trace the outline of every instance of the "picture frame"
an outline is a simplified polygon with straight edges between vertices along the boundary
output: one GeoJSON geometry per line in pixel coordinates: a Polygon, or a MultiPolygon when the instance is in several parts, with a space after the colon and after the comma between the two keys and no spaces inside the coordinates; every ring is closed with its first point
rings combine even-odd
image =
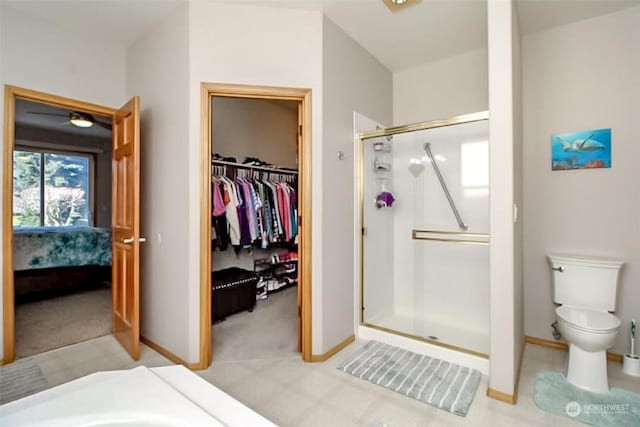
{"type": "Polygon", "coordinates": [[[552,167],[553,171],[582,169],[611,168],[611,128],[604,129],[586,130],[577,132],[553,134],[551,137],[551,145],[552,167]]]}

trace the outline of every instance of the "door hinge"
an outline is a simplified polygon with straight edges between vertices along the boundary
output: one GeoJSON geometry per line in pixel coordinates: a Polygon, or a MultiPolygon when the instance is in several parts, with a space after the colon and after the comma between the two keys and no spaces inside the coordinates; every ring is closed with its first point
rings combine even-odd
{"type": "Polygon", "coordinates": [[[300,214],[298,217],[298,227],[302,227],[302,217],[300,214]]]}
{"type": "Polygon", "coordinates": [[[302,307],[298,306],[298,317],[301,317],[301,308],[302,307]]]}
{"type": "Polygon", "coordinates": [[[302,125],[299,125],[298,128],[298,135],[302,136],[302,125]]]}
{"type": "Polygon", "coordinates": [[[364,237],[365,235],[366,237],[367,231],[366,227],[362,227],[361,232],[361,233],[364,237]]]}

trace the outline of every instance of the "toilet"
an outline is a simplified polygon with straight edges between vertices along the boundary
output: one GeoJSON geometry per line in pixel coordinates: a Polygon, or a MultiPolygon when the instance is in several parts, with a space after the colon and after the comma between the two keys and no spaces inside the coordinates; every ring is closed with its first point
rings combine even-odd
{"type": "Polygon", "coordinates": [[[605,393],[609,391],[607,372],[606,350],[613,346],[621,323],[620,319],[609,312],[615,311],[619,275],[623,262],[615,260],[558,255],[548,255],[553,274],[553,301],[561,306],[555,308],[559,329],[569,346],[569,356],[566,377],[569,382],[580,388],[597,393],[605,393]]]}

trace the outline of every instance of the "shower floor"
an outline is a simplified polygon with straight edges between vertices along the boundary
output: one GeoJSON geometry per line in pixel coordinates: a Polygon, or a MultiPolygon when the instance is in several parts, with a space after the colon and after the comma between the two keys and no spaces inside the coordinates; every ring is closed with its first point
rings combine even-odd
{"type": "Polygon", "coordinates": [[[490,342],[488,332],[461,327],[458,325],[454,325],[444,319],[440,318],[425,316],[418,317],[405,313],[391,312],[393,313],[384,313],[367,320],[366,324],[376,327],[379,327],[409,335],[430,339],[436,342],[488,355],[490,342]]]}

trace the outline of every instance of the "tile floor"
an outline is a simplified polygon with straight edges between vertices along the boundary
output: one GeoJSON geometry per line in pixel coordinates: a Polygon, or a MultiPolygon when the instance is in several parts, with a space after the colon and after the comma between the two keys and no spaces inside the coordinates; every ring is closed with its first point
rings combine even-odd
{"type": "MultiPolygon", "coordinates": [[[[298,357],[283,357],[237,361],[224,361],[215,363],[208,370],[197,372],[203,378],[281,426],[369,426],[373,427],[434,426],[560,426],[581,425],[572,420],[547,413],[537,408],[532,398],[536,372],[541,369],[562,371],[567,353],[534,345],[526,345],[517,405],[509,405],[486,397],[487,377],[483,379],[466,418],[454,415],[355,378],[339,371],[335,368],[362,345],[364,341],[356,341],[324,363],[312,364],[303,363],[298,357]]],[[[127,369],[138,365],[159,366],[172,363],[142,344],[141,359],[135,363],[111,336],[107,336],[39,355],[34,357],[52,386],[101,370],[127,369]]],[[[640,380],[622,374],[620,364],[609,362],[610,385],[640,392],[640,380]]]]}

